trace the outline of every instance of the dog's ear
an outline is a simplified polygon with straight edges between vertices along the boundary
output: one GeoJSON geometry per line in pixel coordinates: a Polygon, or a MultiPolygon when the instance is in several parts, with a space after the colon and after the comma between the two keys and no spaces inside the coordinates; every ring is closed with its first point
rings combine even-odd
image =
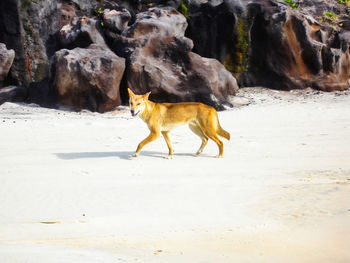
{"type": "Polygon", "coordinates": [[[149,96],[151,93],[152,92],[149,92],[143,95],[144,100],[148,100],[149,96]]]}
{"type": "Polygon", "coordinates": [[[128,88],[128,92],[130,97],[133,97],[135,95],[130,88],[128,88]]]}

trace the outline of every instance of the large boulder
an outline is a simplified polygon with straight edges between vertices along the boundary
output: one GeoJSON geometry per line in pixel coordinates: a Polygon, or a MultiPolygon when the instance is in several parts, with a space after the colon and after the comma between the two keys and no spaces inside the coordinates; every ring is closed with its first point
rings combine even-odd
{"type": "Polygon", "coordinates": [[[224,106],[231,106],[228,99],[228,95],[234,95],[238,87],[235,78],[224,67],[221,63],[214,59],[204,58],[190,51],[193,46],[192,41],[186,38],[172,36],[164,38],[160,38],[153,36],[144,47],[136,49],[130,56],[130,64],[127,70],[126,77],[128,87],[137,93],[142,94],[152,90],[151,99],[158,102],[171,102],[194,101],[202,102],[212,106],[219,110],[224,109],[224,106]]]}
{"type": "MultiPolygon", "coordinates": [[[[104,49],[108,49],[103,36],[100,31],[100,21],[95,18],[89,18],[85,16],[81,17],[73,17],[65,12],[64,19],[65,17],[64,23],[69,22],[61,27],[61,29],[54,35],[55,39],[51,52],[64,48],[71,49],[78,47],[86,48],[93,44],[97,44],[104,49]]],[[[47,76],[39,80],[39,79],[30,83],[28,95],[28,101],[47,107],[51,107],[55,105],[56,101],[55,93],[55,89],[49,81],[50,75],[47,76]]]]}
{"type": "Polygon", "coordinates": [[[65,49],[56,52],[53,60],[51,82],[56,93],[58,102],[73,108],[76,110],[87,109],[94,111],[103,112],[112,110],[121,103],[119,87],[125,68],[125,59],[119,57],[104,46],[93,44],[86,49],[80,48],[76,48],[71,50],[65,49]]]}
{"type": "Polygon", "coordinates": [[[0,86],[1,88],[1,83],[4,81],[8,74],[13,62],[15,55],[15,54],[14,50],[9,50],[7,49],[5,44],[1,43],[0,44],[0,86]]]}
{"type": "Polygon", "coordinates": [[[228,96],[234,95],[238,87],[235,78],[217,60],[204,58],[192,52],[193,42],[184,36],[187,25],[186,18],[174,9],[170,8],[153,8],[145,12],[138,14],[135,23],[122,33],[121,37],[117,38],[113,46],[114,51],[127,58],[126,77],[126,86],[137,93],[145,93],[152,90],[150,99],[157,102],[169,102],[196,101],[205,103],[221,110],[226,106],[232,106],[229,101],[228,96]]]}

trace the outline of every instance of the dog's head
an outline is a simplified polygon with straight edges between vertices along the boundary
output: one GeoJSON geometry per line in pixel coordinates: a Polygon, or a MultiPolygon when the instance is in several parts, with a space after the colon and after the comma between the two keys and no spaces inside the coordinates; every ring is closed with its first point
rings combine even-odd
{"type": "Polygon", "coordinates": [[[134,94],[128,87],[129,99],[129,103],[130,109],[132,116],[136,116],[144,111],[146,106],[146,103],[151,92],[149,92],[143,95],[138,95],[134,94]]]}

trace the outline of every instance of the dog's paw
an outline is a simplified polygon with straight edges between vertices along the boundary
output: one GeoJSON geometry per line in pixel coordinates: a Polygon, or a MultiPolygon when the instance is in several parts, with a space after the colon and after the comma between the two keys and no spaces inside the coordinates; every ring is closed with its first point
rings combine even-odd
{"type": "Polygon", "coordinates": [[[173,159],[173,155],[169,155],[167,156],[162,157],[165,159],[173,159]]]}
{"type": "Polygon", "coordinates": [[[139,156],[139,153],[135,153],[130,156],[134,158],[135,158],[139,156]]]}

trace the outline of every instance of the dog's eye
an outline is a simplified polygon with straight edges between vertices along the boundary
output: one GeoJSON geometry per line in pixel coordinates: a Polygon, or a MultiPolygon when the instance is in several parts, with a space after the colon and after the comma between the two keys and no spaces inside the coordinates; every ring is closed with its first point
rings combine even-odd
{"type": "Polygon", "coordinates": [[[137,103],[136,106],[139,106],[140,104],[141,103],[137,103]]]}

